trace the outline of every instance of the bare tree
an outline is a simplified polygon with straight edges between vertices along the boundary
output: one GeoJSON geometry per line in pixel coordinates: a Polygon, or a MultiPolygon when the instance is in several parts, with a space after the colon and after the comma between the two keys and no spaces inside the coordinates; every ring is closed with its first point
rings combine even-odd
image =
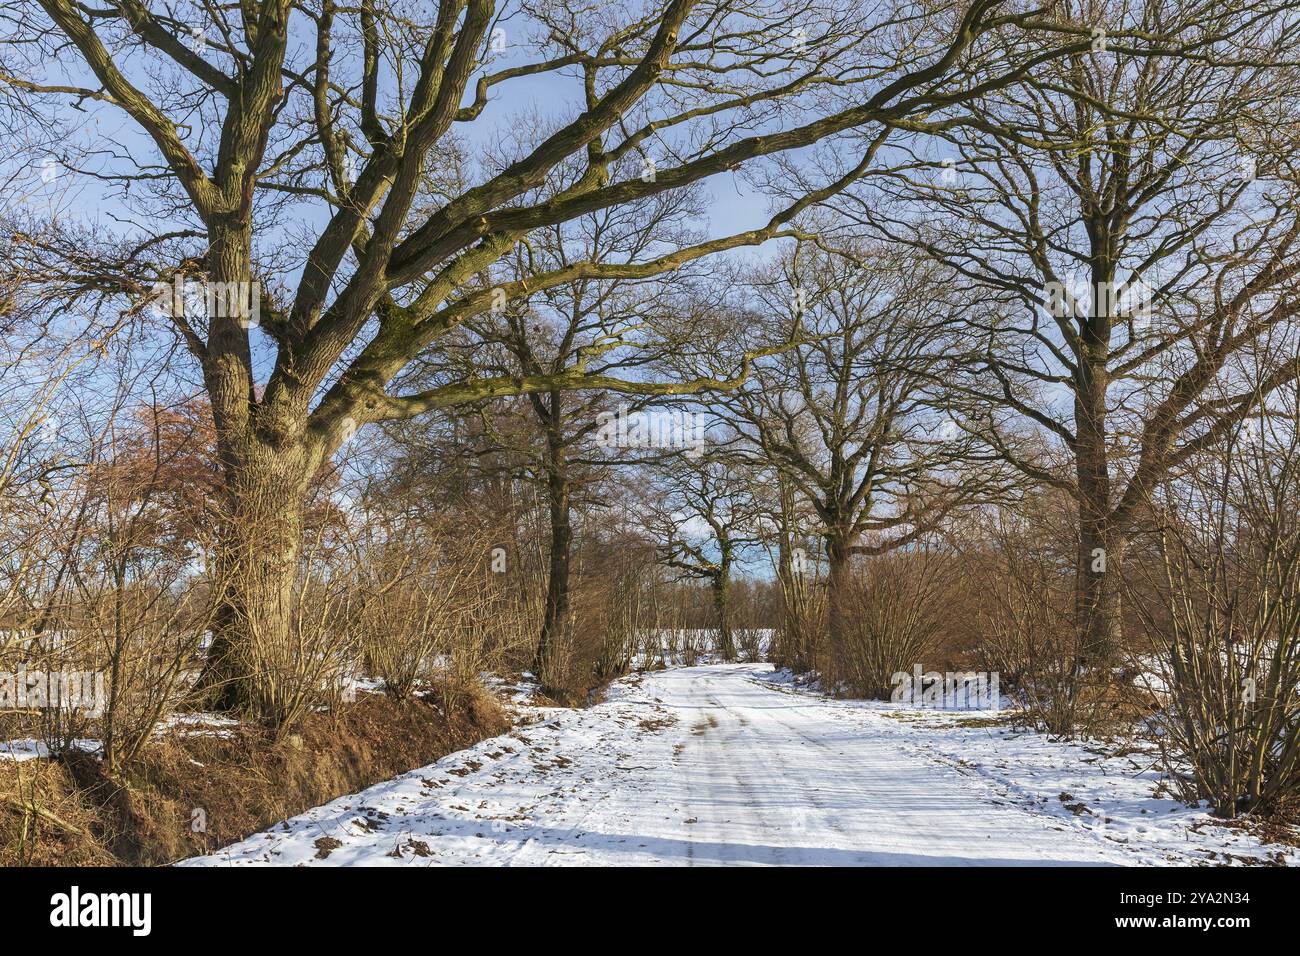
{"type": "Polygon", "coordinates": [[[1300,224],[1294,151],[1297,126],[1295,71],[1290,55],[1300,29],[1291,3],[1150,3],[1068,3],[1061,12],[1102,24],[1092,50],[1045,64],[957,116],[936,116],[911,127],[927,140],[910,143],[912,168],[837,202],[852,222],[923,250],[955,271],[970,300],[964,315],[981,337],[961,382],[986,437],[1029,479],[1062,489],[1077,502],[1075,615],[1084,661],[1111,656],[1121,636],[1119,575],[1132,526],[1159,480],[1236,426],[1265,394],[1300,375],[1293,353],[1283,351],[1251,381],[1234,378],[1231,356],[1297,318],[1300,224]],[[1150,29],[1180,36],[1181,45],[1152,56],[1106,34],[1150,29]]]}
{"type": "Polygon", "coordinates": [[[648,509],[660,561],[689,579],[703,580],[710,588],[718,637],[716,647],[726,660],[735,660],[737,649],[732,627],[731,592],[735,567],[743,552],[757,543],[757,515],[751,487],[734,457],[697,450],[672,455],[657,471],[658,493],[648,509]]]}
{"type": "MultiPolygon", "coordinates": [[[[695,270],[689,265],[667,276],[638,279],[589,277],[524,294],[464,323],[461,336],[448,336],[435,356],[420,361],[414,368],[440,376],[444,383],[469,382],[484,375],[518,380],[559,375],[581,363],[593,376],[631,378],[643,373],[680,344],[701,304],[691,298],[695,270]]],[[[573,506],[592,502],[596,484],[609,473],[609,461],[625,456],[608,443],[599,448],[603,424],[610,414],[635,415],[653,398],[634,395],[614,413],[605,390],[571,391],[558,386],[528,393],[525,404],[536,427],[504,433],[488,426],[481,438],[502,448],[518,466],[518,474],[540,484],[549,512],[546,601],[533,667],[544,682],[550,671],[551,650],[570,621],[571,564],[574,541],[573,506]]],[[[687,189],[625,204],[535,231],[499,263],[506,281],[536,279],[575,261],[610,263],[633,260],[664,243],[680,245],[689,240],[689,223],[702,212],[698,191],[687,189]]],[[[499,418],[484,416],[489,425],[499,418]]]]}
{"type": "Polygon", "coordinates": [[[804,249],[752,283],[752,294],[767,310],[760,321],[798,330],[804,344],[758,363],[747,386],[719,401],[737,432],[735,444],[772,465],[815,510],[824,539],[827,564],[827,622],[832,660],[846,629],[848,581],[853,555],[881,554],[906,546],[932,530],[958,505],[973,500],[983,484],[957,465],[975,453],[974,443],[955,423],[936,412],[943,398],[933,386],[953,341],[950,331],[950,308],[923,263],[907,253],[874,247],[846,253],[804,249]]]}

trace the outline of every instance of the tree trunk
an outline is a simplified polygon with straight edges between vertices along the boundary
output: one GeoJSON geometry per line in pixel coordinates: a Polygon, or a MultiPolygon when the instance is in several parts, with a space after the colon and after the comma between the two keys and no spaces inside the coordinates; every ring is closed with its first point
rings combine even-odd
{"type": "MultiPolygon", "coordinates": [[[[211,317],[204,367],[205,384],[210,398],[226,495],[217,550],[211,569],[218,602],[208,660],[200,682],[223,708],[249,710],[266,718],[257,690],[278,675],[265,673],[266,652],[287,652],[293,609],[294,582],[301,550],[306,489],[317,464],[331,450],[322,439],[309,439],[306,433],[308,411],[304,399],[292,399],[283,388],[269,388],[258,402],[253,377],[247,315],[217,313],[211,317]]],[[[209,280],[221,283],[251,283],[251,227],[246,207],[217,216],[209,225],[209,280]]]]}
{"type": "Polygon", "coordinates": [[[1120,646],[1121,630],[1119,575],[1125,540],[1112,526],[1112,488],[1108,445],[1107,400],[1110,378],[1108,365],[1113,321],[1115,272],[1109,232],[1098,224],[1093,245],[1094,259],[1091,275],[1094,290],[1091,316],[1082,325],[1078,368],[1075,376],[1076,476],[1079,501],[1079,546],[1076,558],[1075,621],[1077,648],[1076,670],[1106,665],[1120,646]]]}
{"type": "MultiPolygon", "coordinates": [[[[1079,543],[1076,559],[1075,620],[1079,668],[1103,665],[1118,650],[1121,624],[1119,610],[1119,568],[1123,555],[1123,539],[1111,528],[1111,480],[1107,444],[1107,396],[1109,377],[1106,362],[1109,352],[1110,320],[1103,306],[1086,327],[1075,393],[1076,445],[1076,476],[1078,493],[1079,543]]],[[[1098,290],[1111,278],[1109,272],[1100,268],[1095,274],[1098,290]]],[[[1110,299],[1097,292],[1095,301],[1108,304],[1110,299]]]]}
{"type": "Polygon", "coordinates": [[[828,677],[832,690],[838,682],[847,642],[851,576],[851,536],[845,529],[831,528],[826,535],[828,568],[827,587],[827,623],[828,645],[824,660],[820,669],[828,677]]]}
{"type": "Polygon", "coordinates": [[[277,676],[266,673],[268,662],[283,658],[292,639],[295,583],[301,551],[308,464],[306,455],[299,447],[276,448],[261,443],[246,447],[227,476],[228,509],[223,521],[212,579],[219,594],[213,637],[200,686],[212,692],[218,708],[251,711],[263,718],[274,719],[275,715],[266,711],[258,683],[277,676]]]}
{"type": "Polygon", "coordinates": [[[1075,623],[1079,652],[1079,668],[1102,666],[1113,659],[1122,644],[1122,600],[1119,582],[1126,541],[1123,536],[1109,531],[1081,512],[1081,529],[1077,559],[1075,597],[1075,623]]]}
{"type": "Polygon", "coordinates": [[[725,661],[734,661],[736,657],[736,649],[730,622],[731,611],[730,606],[730,594],[731,586],[729,562],[724,560],[711,581],[715,620],[718,631],[718,649],[725,661]]]}
{"type": "Polygon", "coordinates": [[[543,620],[534,662],[534,673],[544,685],[551,680],[556,647],[563,639],[570,615],[570,583],[573,530],[571,520],[571,494],[565,445],[557,428],[548,428],[547,483],[551,538],[549,551],[547,596],[543,620]]]}
{"type": "Polygon", "coordinates": [[[778,479],[780,492],[780,525],[778,533],[778,562],[777,575],[782,597],[782,616],[779,640],[775,640],[770,649],[770,656],[777,667],[788,667],[798,672],[807,671],[810,667],[803,632],[804,609],[804,582],[800,570],[795,567],[795,518],[792,494],[786,481],[778,479]]]}

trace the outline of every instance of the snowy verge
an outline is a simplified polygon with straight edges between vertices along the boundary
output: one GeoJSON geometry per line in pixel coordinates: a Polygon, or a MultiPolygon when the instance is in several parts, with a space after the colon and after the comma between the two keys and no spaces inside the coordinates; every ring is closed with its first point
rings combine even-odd
{"type": "MultiPolygon", "coordinates": [[[[896,739],[918,757],[946,765],[995,803],[1009,802],[1052,819],[1059,829],[1093,835],[1134,852],[1142,862],[1300,865],[1300,847],[1263,842],[1246,829],[1225,824],[1203,807],[1190,807],[1172,797],[1153,750],[1098,741],[1068,740],[1014,726],[1008,713],[903,708],[885,701],[834,701],[863,721],[890,721],[896,739]]],[[[788,670],[776,670],[754,679],[785,692],[821,697],[817,690],[788,670]]]]}

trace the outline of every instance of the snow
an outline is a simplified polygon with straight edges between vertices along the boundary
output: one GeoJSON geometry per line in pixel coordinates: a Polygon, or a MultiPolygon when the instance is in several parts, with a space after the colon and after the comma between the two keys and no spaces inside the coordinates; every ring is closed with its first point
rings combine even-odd
{"type": "MultiPolygon", "coordinates": [[[[8,760],[19,762],[40,758],[48,758],[50,754],[47,744],[34,738],[14,738],[16,739],[0,740],[0,760],[8,760]]],[[[91,739],[76,739],[70,742],[72,748],[89,753],[96,753],[102,749],[101,741],[91,739]]]]}
{"type": "MultiPolygon", "coordinates": [[[[1142,865],[1214,863],[1278,862],[1300,865],[1300,850],[1276,844],[1263,844],[1238,828],[1224,827],[1207,809],[1189,807],[1169,795],[1153,748],[1097,741],[1069,741],[1011,726],[1010,715],[975,711],[910,710],[879,702],[839,701],[839,705],[895,723],[894,738],[917,759],[927,759],[962,775],[969,786],[994,803],[1008,803],[1052,819],[1063,831],[1094,836],[1130,851],[1136,858],[1123,861],[1142,865]]],[[[759,678],[778,687],[798,687],[799,681],[783,670],[759,678]]]]}
{"type": "Polygon", "coordinates": [[[525,671],[518,680],[507,680],[495,674],[486,672],[482,674],[481,678],[488,689],[504,702],[517,708],[533,708],[535,698],[541,687],[531,672],[525,671]]]}
{"type": "MultiPolygon", "coordinates": [[[[163,718],[153,732],[153,737],[160,738],[165,736],[192,737],[206,736],[231,738],[239,725],[238,721],[225,715],[207,712],[168,715],[163,718]]],[[[0,739],[0,760],[24,761],[39,758],[48,758],[50,754],[48,744],[33,738],[0,739]]],[[[89,753],[100,753],[104,747],[102,741],[92,738],[72,740],[71,747],[89,753]]]]}
{"type": "Polygon", "coordinates": [[[212,712],[195,712],[167,715],[154,731],[153,737],[173,736],[190,737],[209,736],[225,738],[233,738],[235,730],[239,727],[239,721],[226,715],[212,712]]]}
{"type": "Polygon", "coordinates": [[[528,708],[529,724],[352,796],[340,798],[206,857],[184,861],[183,865],[551,865],[874,864],[897,865],[1129,865],[1222,862],[1225,847],[1237,858],[1258,858],[1280,851],[1241,832],[1212,825],[1206,812],[1154,795],[1159,776],[1128,757],[1106,757],[1086,747],[1019,731],[970,713],[907,712],[883,703],[833,701],[793,687],[764,664],[712,664],[637,675],[613,684],[605,702],[587,709],[528,708]]]}

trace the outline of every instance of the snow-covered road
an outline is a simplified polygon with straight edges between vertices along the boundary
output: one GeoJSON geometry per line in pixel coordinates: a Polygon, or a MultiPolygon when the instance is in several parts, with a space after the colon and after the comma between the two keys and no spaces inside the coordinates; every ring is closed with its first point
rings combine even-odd
{"type": "Polygon", "coordinates": [[[947,714],[912,722],[880,705],[825,700],[772,683],[767,665],[711,665],[640,675],[614,685],[606,702],[586,710],[536,710],[537,722],[350,797],[341,798],[191,864],[347,865],[520,864],[797,864],[842,865],[1134,864],[1207,860],[1209,846],[1253,857],[1267,851],[1242,834],[1200,832],[1205,814],[1150,795],[1152,781],[1106,769],[1106,759],[1055,741],[1039,754],[1041,737],[991,729],[947,714]]]}

